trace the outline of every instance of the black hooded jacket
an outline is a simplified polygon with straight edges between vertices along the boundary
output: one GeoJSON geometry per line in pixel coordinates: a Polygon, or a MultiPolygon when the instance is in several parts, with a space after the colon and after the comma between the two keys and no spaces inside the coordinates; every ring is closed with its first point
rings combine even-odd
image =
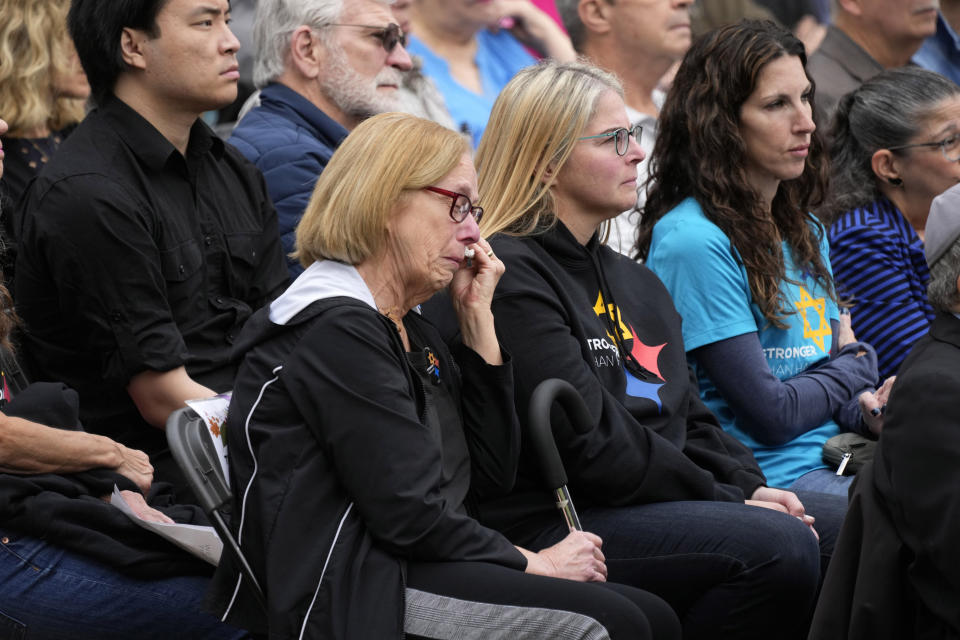
{"type": "MultiPolygon", "coordinates": [[[[513,407],[511,366],[490,366],[467,347],[457,350],[458,366],[437,333],[414,311],[403,320],[412,343],[419,343],[418,353],[407,354],[393,323],[372,306],[372,299],[353,267],[323,261],[308,268],[278,301],[256,313],[244,328],[236,349],[244,356],[234,390],[226,428],[234,502],[231,526],[265,591],[270,638],[354,638],[402,638],[405,561],[487,561],[523,570],[526,560],[502,535],[470,518],[464,503],[469,485],[495,493],[511,488],[516,468],[519,433],[513,407]],[[451,407],[464,418],[450,420],[451,407]]],[[[228,622],[265,632],[263,616],[229,559],[215,574],[214,601],[226,610],[228,622]]]]}
{"type": "MultiPolygon", "coordinates": [[[[557,438],[577,507],[626,505],[679,500],[742,501],[766,481],[750,450],[723,430],[701,400],[685,355],[680,318],[665,287],[650,270],[602,245],[595,235],[584,247],[559,220],[553,228],[532,237],[495,236],[491,244],[507,268],[494,297],[493,310],[501,345],[513,355],[516,382],[515,397],[519,414],[524,420],[531,392],[541,380],[555,376],[567,380],[581,393],[598,425],[583,436],[574,433],[560,416],[557,438]]],[[[518,480],[512,495],[484,501],[481,518],[520,544],[558,517],[552,499],[538,477],[538,464],[523,445],[518,480]]]]}
{"type": "MultiPolygon", "coordinates": [[[[115,485],[122,490],[141,491],[131,480],[110,469],[101,468],[70,474],[28,474],[0,473],[0,521],[7,530],[31,536],[99,561],[128,576],[146,579],[156,579],[182,575],[209,575],[212,569],[209,565],[133,522],[117,508],[102,499],[112,493],[115,485]]],[[[2,395],[0,407],[6,415],[61,429],[80,430],[78,393],[60,383],[39,382],[27,385],[14,356],[5,348],[0,347],[2,395]]],[[[175,504],[171,485],[155,482],[147,498],[149,504],[180,523],[208,525],[208,521],[198,506],[175,504]]]]}

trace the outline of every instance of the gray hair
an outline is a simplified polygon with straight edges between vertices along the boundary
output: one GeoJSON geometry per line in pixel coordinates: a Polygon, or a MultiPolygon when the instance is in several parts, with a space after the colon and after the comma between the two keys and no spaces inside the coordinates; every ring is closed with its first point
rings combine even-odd
{"type": "Polygon", "coordinates": [[[830,221],[846,211],[865,206],[881,197],[879,182],[872,169],[872,156],[878,150],[907,144],[919,133],[931,111],[944,99],[960,94],[960,87],[939,74],[917,67],[905,67],[883,71],[840,100],[829,132],[832,173],[830,193],[822,211],[830,221]]]}
{"type": "Polygon", "coordinates": [[[579,0],[555,0],[555,6],[574,48],[578,53],[582,53],[582,49],[586,36],[586,31],[584,25],[579,16],[578,10],[579,0]]]}
{"type": "Polygon", "coordinates": [[[930,278],[927,289],[928,300],[935,309],[945,312],[954,312],[960,309],[960,292],[957,284],[960,277],[960,239],[958,239],[937,261],[930,269],[930,278]]]}
{"type": "Polygon", "coordinates": [[[257,52],[253,75],[254,84],[258,88],[262,88],[283,74],[293,32],[301,25],[307,25],[315,27],[337,22],[342,12],[344,0],[259,0],[256,12],[253,33],[254,44],[257,52]]]}

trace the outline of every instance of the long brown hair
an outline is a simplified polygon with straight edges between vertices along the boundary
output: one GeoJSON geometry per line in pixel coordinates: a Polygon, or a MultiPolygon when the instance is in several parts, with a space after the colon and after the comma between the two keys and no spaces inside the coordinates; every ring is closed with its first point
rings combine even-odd
{"type": "Polygon", "coordinates": [[[769,213],[747,179],[745,147],[740,134],[740,109],[753,91],[761,71],[771,61],[784,56],[797,56],[806,69],[805,46],[789,31],[769,21],[747,20],[706,33],[696,41],[683,59],[659,118],[657,140],[650,162],[650,186],[641,222],[637,247],[638,257],[645,258],[649,251],[653,227],[658,220],[687,197],[696,198],[706,217],[726,234],[747,271],[752,298],[770,323],[785,329],[784,318],[792,312],[779,287],[787,275],[781,241],[786,240],[798,268],[808,272],[834,297],[832,279],[819,251],[824,232],[811,212],[823,199],[826,188],[826,160],[822,141],[816,130],[813,134],[806,166],[800,178],[780,183],[769,213]]]}

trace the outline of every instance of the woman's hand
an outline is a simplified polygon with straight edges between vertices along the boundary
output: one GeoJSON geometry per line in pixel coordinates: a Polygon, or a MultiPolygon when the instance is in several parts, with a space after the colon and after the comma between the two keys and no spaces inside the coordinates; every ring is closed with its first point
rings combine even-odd
{"type": "Polygon", "coordinates": [[[488,242],[482,238],[468,246],[475,251],[470,266],[465,263],[454,275],[448,288],[454,309],[458,317],[463,343],[477,353],[489,364],[499,365],[503,362],[499,344],[496,336],[491,305],[496,286],[505,269],[504,265],[495,255],[488,242]]]}
{"type": "Polygon", "coordinates": [[[863,421],[871,433],[879,436],[882,431],[884,418],[884,413],[896,376],[891,376],[886,379],[879,389],[875,392],[863,392],[858,398],[858,402],[862,415],[863,421]]]}
{"type": "Polygon", "coordinates": [[[115,469],[116,472],[134,482],[141,490],[144,494],[148,492],[152,483],[154,470],[147,454],[141,451],[129,448],[119,443],[115,443],[121,458],[121,462],[115,469]]]}
{"type": "Polygon", "coordinates": [[[837,339],[838,349],[842,349],[849,344],[856,342],[858,342],[852,329],[851,316],[848,312],[846,313],[841,313],[839,320],[839,329],[837,339]]]}
{"type": "Polygon", "coordinates": [[[537,553],[521,549],[528,561],[526,572],[534,574],[586,582],[587,581],[605,582],[607,574],[604,555],[601,550],[602,540],[597,536],[589,532],[573,531],[560,542],[537,553]]]}
{"type": "Polygon", "coordinates": [[[161,523],[174,524],[173,520],[161,512],[149,506],[146,502],[143,496],[139,493],[127,490],[121,490],[121,494],[127,504],[135,514],[142,519],[147,521],[161,523]]]}
{"type": "Polygon", "coordinates": [[[467,246],[474,251],[473,258],[465,263],[454,275],[449,287],[449,293],[459,318],[466,312],[476,311],[489,311],[497,283],[505,271],[505,266],[495,255],[490,245],[485,239],[481,238],[475,243],[467,246]]]}
{"type": "Polygon", "coordinates": [[[819,536],[814,527],[815,518],[805,513],[805,509],[801,501],[793,492],[769,487],[762,486],[755,490],[750,499],[745,501],[746,504],[782,512],[796,517],[809,527],[815,537],[819,540],[819,536]]]}
{"type": "Polygon", "coordinates": [[[562,29],[550,16],[528,0],[497,0],[500,16],[497,24],[490,26],[495,29],[502,27],[504,22],[513,24],[507,27],[514,36],[523,43],[539,49],[548,57],[561,62],[568,62],[576,60],[576,53],[569,39],[562,29]]]}

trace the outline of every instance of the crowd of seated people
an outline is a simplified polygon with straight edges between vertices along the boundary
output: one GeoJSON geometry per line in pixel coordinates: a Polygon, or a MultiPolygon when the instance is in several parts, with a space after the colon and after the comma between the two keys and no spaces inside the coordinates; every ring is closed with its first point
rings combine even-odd
{"type": "MultiPolygon", "coordinates": [[[[668,598],[681,617],[686,638],[754,637],[758,630],[783,625],[783,637],[802,637],[802,623],[818,582],[819,565],[816,537],[804,523],[805,506],[820,519],[818,507],[803,504],[794,494],[769,487],[750,450],[723,431],[700,399],[686,363],[679,318],[666,290],[648,269],[600,244],[601,228],[636,198],[631,177],[643,153],[629,126],[620,85],[612,75],[585,64],[547,63],[521,71],[499,96],[477,155],[481,193],[487,193],[482,228],[507,270],[494,295],[492,310],[500,339],[513,358],[517,409],[527,429],[525,408],[537,383],[554,376],[566,380],[583,395],[596,426],[584,434],[559,426],[555,435],[585,527],[603,537],[610,579],[647,588],[668,598]]],[[[536,549],[558,541],[565,531],[538,476],[538,463],[527,441],[513,491],[481,501],[480,516],[519,543],[536,549]]],[[[439,301],[424,307],[429,318],[444,313],[439,301]]],[[[822,524],[835,529],[843,504],[832,518],[823,513],[822,524]]]]}
{"type": "Polygon", "coordinates": [[[545,637],[580,637],[600,632],[611,638],[680,638],[674,612],[657,596],[604,580],[607,573],[599,537],[578,531],[537,554],[518,547],[470,516],[467,496],[509,492],[518,469],[512,369],[498,342],[489,303],[504,267],[479,233],[476,176],[465,139],[443,126],[403,114],[384,114],[365,121],[342,144],[321,176],[297,232],[297,256],[306,269],[282,295],[258,312],[245,327],[237,347],[243,357],[226,426],[232,485],[241,488],[234,503],[234,527],[250,562],[265,582],[266,618],[237,592],[245,586],[238,572],[221,563],[214,594],[228,619],[275,637],[333,637],[394,638],[406,633],[433,638],[512,636],[518,615],[545,637]],[[449,350],[440,336],[414,308],[449,284],[463,339],[449,350]],[[500,606],[514,610],[513,616],[497,616],[500,606]],[[475,252],[467,267],[466,250],[475,252]],[[454,607],[453,620],[443,614],[454,607]]]}
{"type": "MultiPolygon", "coordinates": [[[[206,523],[198,507],[174,504],[169,484],[153,483],[154,469],[147,455],[104,436],[85,432],[79,420],[78,393],[59,382],[29,382],[19,363],[11,338],[20,323],[7,288],[0,282],[0,635],[5,638],[93,638],[172,637],[189,628],[196,638],[249,638],[243,630],[223,624],[200,606],[212,570],[200,560],[139,527],[110,503],[115,488],[140,518],[156,522],[206,523]]],[[[0,136],[8,129],[0,119],[0,136]]],[[[4,161],[0,155],[0,178],[4,172],[4,161]]]]}
{"type": "Polygon", "coordinates": [[[788,28],[763,20],[734,21],[690,41],[689,0],[563,0],[554,4],[524,0],[259,0],[251,22],[259,100],[224,142],[201,117],[236,102],[239,73],[229,0],[0,0],[0,118],[0,204],[13,296],[0,284],[0,637],[73,638],[807,638],[857,637],[960,637],[951,579],[951,415],[958,308],[956,190],[937,196],[959,179],[957,86],[934,72],[901,66],[931,29],[930,7],[913,7],[906,27],[885,22],[880,0],[838,4],[822,58],[846,38],[873,63],[826,121],[805,46],[788,28]],[[164,423],[186,401],[233,390],[225,432],[233,497],[230,527],[263,590],[263,601],[229,549],[215,569],[134,523],[110,502],[115,488],[145,520],[201,524],[206,521],[166,445],[164,423]],[[549,377],[569,381],[581,396],[593,424],[577,428],[555,411],[554,438],[585,530],[572,532],[558,511],[531,442],[528,406],[535,386],[549,377]],[[823,461],[825,442],[843,432],[878,441],[876,460],[854,476],[823,461]],[[916,403],[935,409],[935,419],[917,425],[916,403]],[[868,619],[882,602],[888,623],[868,619]]]}

